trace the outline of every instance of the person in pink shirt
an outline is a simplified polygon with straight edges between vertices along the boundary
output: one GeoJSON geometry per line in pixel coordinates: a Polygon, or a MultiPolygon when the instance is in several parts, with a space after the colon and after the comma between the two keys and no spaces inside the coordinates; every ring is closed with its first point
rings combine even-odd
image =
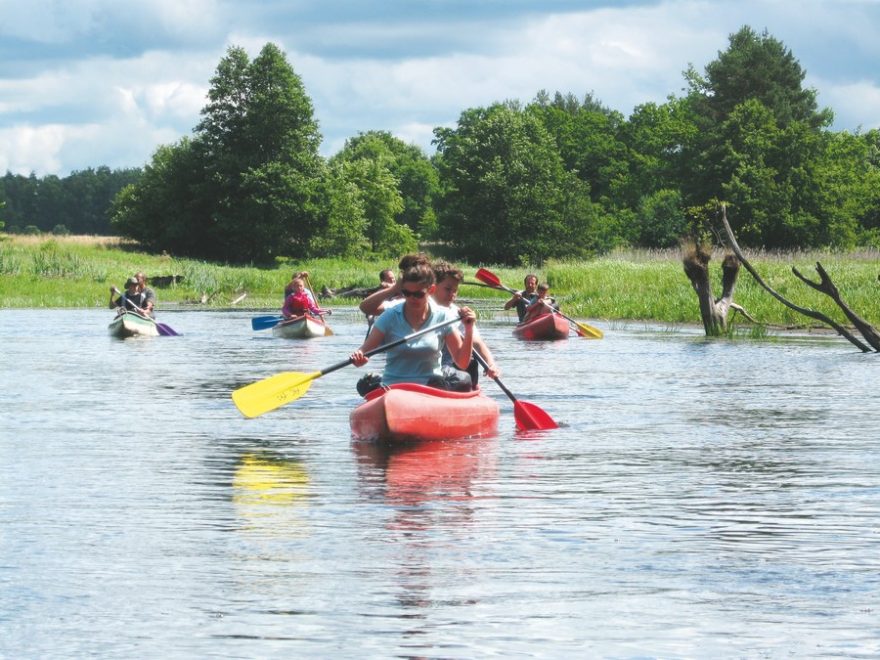
{"type": "Polygon", "coordinates": [[[282,312],[283,318],[290,318],[295,316],[299,316],[309,313],[314,316],[320,316],[327,313],[327,310],[320,309],[315,303],[305,287],[305,281],[301,278],[294,278],[289,286],[290,293],[286,296],[282,312]]]}

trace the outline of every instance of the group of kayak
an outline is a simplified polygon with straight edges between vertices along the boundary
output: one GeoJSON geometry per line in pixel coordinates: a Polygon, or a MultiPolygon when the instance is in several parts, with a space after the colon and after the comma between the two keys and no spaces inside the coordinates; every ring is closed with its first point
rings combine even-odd
{"type": "MultiPolygon", "coordinates": [[[[401,258],[399,278],[383,270],[381,287],[361,301],[360,308],[371,322],[366,339],[345,361],[315,374],[283,373],[237,390],[232,397],[245,416],[255,417],[304,395],[312,380],[345,366],[364,367],[373,354],[386,353],[383,372],[367,374],[358,381],[357,390],[366,400],[349,415],[352,432],[355,439],[439,439],[487,435],[496,432],[500,406],[477,386],[480,374],[493,378],[513,401],[517,427],[527,429],[556,428],[555,422],[536,406],[518,400],[500,383],[500,373],[491,351],[476,329],[476,314],[469,308],[454,304],[464,274],[446,262],[432,262],[423,254],[412,254],[401,258]]],[[[550,339],[569,336],[568,320],[557,315],[558,308],[547,294],[549,287],[537,285],[537,278],[529,277],[523,290],[513,292],[508,307],[522,308],[522,321],[513,334],[524,339],[550,339]],[[561,325],[551,321],[549,333],[540,334],[545,319],[561,318],[561,325]]],[[[493,288],[506,289],[492,274],[481,269],[476,276],[493,288]]],[[[308,310],[299,310],[304,318],[320,316],[308,310]]],[[[276,329],[300,316],[277,321],[276,329]]]]}
{"type": "MultiPolygon", "coordinates": [[[[513,402],[517,427],[525,430],[557,427],[552,418],[536,406],[519,400],[502,384],[494,356],[477,329],[475,311],[454,302],[463,279],[462,271],[445,262],[432,262],[423,254],[410,254],[400,259],[400,277],[383,270],[381,287],[361,301],[360,308],[371,322],[365,340],[345,361],[316,373],[286,372],[235,390],[232,397],[239,410],[248,417],[258,416],[303,396],[314,379],[346,366],[364,367],[376,353],[386,354],[383,371],[366,373],[357,383],[357,390],[366,400],[350,414],[351,433],[356,440],[447,439],[495,434],[499,417],[499,405],[477,386],[481,374],[493,379],[513,402]]],[[[522,339],[554,339],[569,336],[569,322],[533,275],[527,276],[522,291],[509,290],[491,272],[480,269],[476,276],[487,285],[509,291],[513,295],[504,308],[516,308],[521,320],[513,334],[522,339]]],[[[274,335],[296,339],[333,335],[324,318],[331,311],[318,307],[306,273],[295,273],[286,290],[280,317],[258,317],[252,320],[253,329],[272,329],[274,335]]],[[[135,276],[127,282],[125,294],[113,288],[110,304],[119,314],[109,328],[116,336],[178,334],[152,317],[156,296],[135,276]]]]}

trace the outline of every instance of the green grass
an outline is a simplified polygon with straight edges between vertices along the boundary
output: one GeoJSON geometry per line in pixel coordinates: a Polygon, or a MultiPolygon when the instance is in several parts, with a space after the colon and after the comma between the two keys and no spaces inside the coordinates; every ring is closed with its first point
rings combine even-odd
{"type": "MultiPolygon", "coordinates": [[[[316,293],[323,287],[375,286],[380,269],[396,266],[393,261],[322,259],[280,264],[274,268],[235,267],[133,251],[132,246],[117,239],[93,237],[31,237],[0,235],[0,308],[68,308],[105,307],[111,284],[121,288],[128,276],[141,269],[150,277],[180,274],[185,279],[176,286],[158,288],[159,306],[202,302],[205,308],[225,308],[244,293],[248,294],[236,307],[273,310],[280,306],[281,293],[294,270],[307,270],[316,293]]],[[[587,319],[654,321],[669,324],[700,324],[697,298],[684,274],[678,250],[662,251],[623,251],[586,261],[549,261],[541,268],[512,268],[488,266],[508,287],[519,288],[526,273],[533,272],[551,285],[551,292],[570,316],[587,319]]],[[[819,260],[837,285],[845,301],[866,321],[880,325],[880,253],[868,250],[848,253],[826,252],[750,253],[746,255],[764,279],[782,295],[799,305],[819,311],[846,325],[850,325],[830,299],[800,282],[790,271],[793,265],[811,279],[818,280],[814,265],[819,260]]],[[[743,268],[738,279],[735,300],[760,322],[776,326],[796,327],[816,325],[813,321],[788,309],[768,295],[743,268]]],[[[498,308],[508,294],[481,287],[464,285],[460,294],[463,298],[483,300],[491,308],[498,308]]],[[[764,333],[739,316],[735,331],[759,339],[764,333]]],[[[709,264],[717,295],[720,291],[720,251],[709,264]]],[[[475,266],[462,266],[467,280],[474,281],[475,266]]],[[[334,299],[331,304],[356,303],[334,299]]]]}

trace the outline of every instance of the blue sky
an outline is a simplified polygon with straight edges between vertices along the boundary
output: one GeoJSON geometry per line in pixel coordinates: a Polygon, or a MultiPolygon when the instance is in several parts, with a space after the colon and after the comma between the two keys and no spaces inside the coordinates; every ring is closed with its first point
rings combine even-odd
{"type": "Polygon", "coordinates": [[[253,57],[267,41],[277,43],[305,84],[323,135],[322,154],[329,156],[341,149],[346,139],[366,130],[386,130],[430,152],[433,127],[454,125],[461,111],[508,98],[529,102],[538,91],[588,94],[628,117],[638,103],[664,102],[669,94],[681,95],[684,85],[682,73],[691,63],[700,71],[728,46],[728,37],[744,25],[772,34],[789,48],[807,73],[805,84],[817,90],[820,106],[833,109],[837,131],[880,128],[880,0],[673,0],[608,2],[581,0],[180,0],[0,0],[0,172],[66,175],[75,170],[106,165],[114,168],[146,165],[157,146],[174,142],[196,126],[212,74],[229,45],[243,46],[253,57]]]}

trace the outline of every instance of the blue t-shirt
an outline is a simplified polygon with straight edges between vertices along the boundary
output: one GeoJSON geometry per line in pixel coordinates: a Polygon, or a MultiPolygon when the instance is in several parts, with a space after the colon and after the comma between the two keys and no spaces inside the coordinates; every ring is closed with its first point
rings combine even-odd
{"type": "MultiPolygon", "coordinates": [[[[443,367],[452,367],[459,370],[459,368],[444,342],[442,349],[442,354],[441,363],[443,367]]],[[[449,307],[444,308],[437,305],[442,309],[446,309],[448,313],[454,316],[459,316],[459,306],[453,302],[449,307]]],[[[452,327],[457,329],[460,334],[464,336],[465,328],[463,323],[458,324],[453,324],[452,327]]],[[[475,342],[479,337],[479,332],[476,325],[473,330],[473,338],[475,342]]]]}
{"type": "MultiPolygon", "coordinates": [[[[441,349],[446,337],[452,330],[452,325],[447,325],[434,332],[428,333],[386,351],[386,361],[382,380],[384,385],[388,385],[405,382],[424,384],[433,376],[441,376],[441,349]]],[[[375,319],[374,327],[384,334],[383,343],[390,343],[416,332],[405,319],[404,314],[405,305],[401,304],[386,310],[375,319]]],[[[429,315],[421,329],[441,323],[452,318],[450,310],[439,306],[429,299],[429,315]]]]}

